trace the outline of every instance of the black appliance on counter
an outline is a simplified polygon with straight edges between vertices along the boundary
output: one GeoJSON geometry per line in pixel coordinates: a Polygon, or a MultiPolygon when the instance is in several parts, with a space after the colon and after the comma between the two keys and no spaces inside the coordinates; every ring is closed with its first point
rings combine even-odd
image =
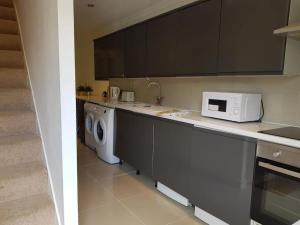
{"type": "MultiPolygon", "coordinates": [[[[251,219],[263,225],[291,225],[300,223],[300,149],[285,146],[262,141],[259,141],[257,147],[257,156],[255,174],[254,185],[252,197],[251,219]]],[[[289,127],[287,128],[282,128],[261,132],[263,133],[300,140],[300,128],[289,127]]]]}

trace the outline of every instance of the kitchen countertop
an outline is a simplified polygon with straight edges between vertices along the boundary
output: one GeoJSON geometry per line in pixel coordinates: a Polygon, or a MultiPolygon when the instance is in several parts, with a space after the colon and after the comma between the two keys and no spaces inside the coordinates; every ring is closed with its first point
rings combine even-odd
{"type": "Polygon", "coordinates": [[[132,103],[128,103],[115,101],[106,101],[104,98],[96,96],[77,96],[77,100],[78,99],[97,104],[111,108],[115,108],[122,109],[134,112],[153,116],[191,124],[196,127],[219,131],[243,136],[251,137],[256,139],[275,143],[289,146],[293,147],[300,148],[300,141],[292,139],[271,135],[267,134],[259,133],[259,131],[278,128],[286,126],[268,123],[260,122],[239,123],[209,118],[201,116],[201,112],[192,111],[181,109],[171,108],[173,107],[158,106],[145,103],[136,102],[132,103]]]}

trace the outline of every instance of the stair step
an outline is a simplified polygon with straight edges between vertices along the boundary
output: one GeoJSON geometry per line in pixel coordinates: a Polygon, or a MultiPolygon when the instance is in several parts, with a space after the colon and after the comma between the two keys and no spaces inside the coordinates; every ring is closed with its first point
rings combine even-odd
{"type": "Polygon", "coordinates": [[[1,19],[0,20],[0,33],[5,34],[17,34],[15,35],[19,34],[18,31],[18,26],[16,21],[1,19]]]}
{"type": "Polygon", "coordinates": [[[1,6],[13,8],[13,2],[10,0],[0,0],[0,4],[1,6]]]}
{"type": "Polygon", "coordinates": [[[27,78],[25,70],[21,69],[4,68],[0,68],[0,88],[23,88],[27,87],[27,78]]]}
{"type": "Polygon", "coordinates": [[[3,89],[0,88],[0,110],[31,110],[32,108],[32,100],[31,91],[28,89],[21,89],[17,88],[3,89]]]}
{"type": "Polygon", "coordinates": [[[37,128],[37,124],[34,112],[25,110],[27,111],[0,111],[0,137],[15,135],[30,134],[36,134],[37,128]]]}
{"type": "Polygon", "coordinates": [[[0,5],[0,19],[3,19],[16,21],[16,17],[14,9],[10,7],[5,6],[1,6],[1,3],[0,5]]]}
{"type": "Polygon", "coordinates": [[[5,68],[24,68],[24,62],[23,55],[21,51],[4,50],[0,50],[0,67],[5,68]]]}
{"type": "Polygon", "coordinates": [[[28,88],[27,72],[24,68],[25,64],[22,51],[21,39],[19,35],[18,26],[12,0],[0,0],[0,225],[57,225],[55,209],[52,201],[49,196],[48,175],[43,162],[41,138],[37,135],[37,123],[35,113],[31,111],[32,107],[32,99],[31,92],[28,88]]]}
{"type": "Polygon", "coordinates": [[[0,137],[0,158],[1,166],[9,166],[32,162],[38,162],[42,160],[42,146],[41,141],[39,136],[33,135],[17,135],[19,136],[14,136],[0,137]]]}
{"type": "Polygon", "coordinates": [[[15,201],[7,202],[0,205],[0,224],[3,225],[55,225],[57,224],[55,216],[55,212],[53,204],[47,194],[31,196],[27,198],[19,199],[15,201]]]}
{"type": "Polygon", "coordinates": [[[0,50],[21,50],[21,42],[20,37],[19,35],[9,34],[0,34],[0,50]]]}
{"type": "Polygon", "coordinates": [[[0,203],[4,202],[11,201],[26,197],[32,195],[40,194],[44,193],[48,193],[48,179],[47,172],[43,165],[42,161],[38,162],[34,162],[26,163],[10,166],[0,166],[0,203]]]}

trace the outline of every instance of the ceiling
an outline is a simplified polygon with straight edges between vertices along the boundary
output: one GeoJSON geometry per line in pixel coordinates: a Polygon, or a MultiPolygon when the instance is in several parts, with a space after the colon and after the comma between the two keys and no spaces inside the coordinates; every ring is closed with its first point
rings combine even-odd
{"type": "Polygon", "coordinates": [[[168,11],[167,9],[171,8],[175,8],[188,3],[195,1],[196,0],[74,0],[75,14],[75,26],[87,29],[94,30],[106,30],[107,33],[110,30],[119,29],[127,25],[132,25],[129,23],[134,23],[133,21],[139,22],[137,18],[150,17],[155,14],[156,11],[168,11]],[[94,7],[88,7],[88,4],[94,4],[94,7]]]}
{"type": "Polygon", "coordinates": [[[75,14],[75,20],[77,24],[88,26],[107,26],[110,24],[115,23],[136,13],[139,11],[152,6],[158,2],[163,0],[74,0],[75,14]],[[95,5],[91,8],[87,6],[90,3],[95,5]]]}

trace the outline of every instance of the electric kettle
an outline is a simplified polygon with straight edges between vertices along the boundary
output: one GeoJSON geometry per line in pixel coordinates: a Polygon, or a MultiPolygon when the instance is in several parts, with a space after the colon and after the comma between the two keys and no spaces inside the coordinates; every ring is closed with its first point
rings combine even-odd
{"type": "Polygon", "coordinates": [[[111,100],[115,100],[115,101],[119,99],[120,92],[120,88],[118,87],[110,87],[110,98],[111,100]]]}

